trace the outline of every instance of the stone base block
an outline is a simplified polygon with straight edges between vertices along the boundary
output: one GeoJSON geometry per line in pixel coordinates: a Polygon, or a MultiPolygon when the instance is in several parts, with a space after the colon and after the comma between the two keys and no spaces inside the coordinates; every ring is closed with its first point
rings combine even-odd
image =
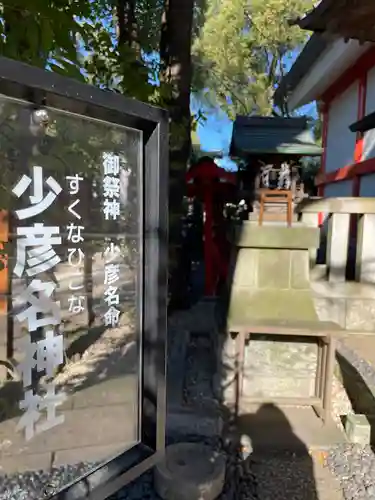
{"type": "MultiPolygon", "coordinates": [[[[243,389],[242,398],[245,400],[255,398],[303,398],[314,396],[315,381],[315,377],[298,377],[292,378],[268,377],[256,376],[250,377],[245,374],[243,382],[243,389]]],[[[233,378],[224,381],[222,391],[220,397],[223,403],[230,406],[235,403],[237,395],[237,387],[236,380],[233,378]]]]}
{"type": "Polygon", "coordinates": [[[317,345],[316,341],[300,337],[296,337],[292,340],[285,337],[258,336],[256,340],[254,336],[247,345],[245,351],[245,371],[254,372],[254,375],[287,377],[304,376],[307,374],[315,373],[317,358],[317,345]]]}
{"type": "Polygon", "coordinates": [[[243,398],[248,398],[259,397],[264,398],[283,397],[288,398],[309,397],[314,395],[315,377],[277,377],[264,377],[261,375],[246,376],[245,373],[243,384],[243,398]]]}
{"type": "MultiPolygon", "coordinates": [[[[243,392],[243,398],[260,397],[308,397],[314,394],[315,379],[317,359],[317,344],[304,338],[298,339],[292,342],[280,337],[276,340],[266,340],[260,337],[259,340],[250,340],[245,350],[243,392]]],[[[237,390],[235,346],[236,341],[228,335],[221,346],[221,350],[218,354],[219,358],[219,374],[217,382],[217,391],[219,399],[227,403],[233,403],[237,390]]]]}
{"type": "Polygon", "coordinates": [[[346,419],[345,426],[345,430],[348,438],[350,442],[363,445],[369,445],[371,440],[371,427],[370,423],[368,419],[365,415],[361,414],[349,414],[346,419]]]}
{"type": "Polygon", "coordinates": [[[167,447],[165,457],[163,461],[155,467],[154,474],[154,483],[156,491],[161,498],[165,500],[214,500],[221,494],[224,484],[226,463],[223,455],[208,446],[194,443],[178,443],[167,447]]]}
{"type": "Polygon", "coordinates": [[[375,330],[375,288],[369,284],[353,282],[337,283],[333,285],[327,281],[313,280],[312,287],[315,306],[319,319],[323,321],[335,321],[342,327],[349,331],[364,332],[369,332],[373,333],[375,330]]]}

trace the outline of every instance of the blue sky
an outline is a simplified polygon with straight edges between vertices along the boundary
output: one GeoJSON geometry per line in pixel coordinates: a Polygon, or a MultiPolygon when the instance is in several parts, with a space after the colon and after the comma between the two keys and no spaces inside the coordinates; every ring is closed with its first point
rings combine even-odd
{"type": "MultiPolygon", "coordinates": [[[[222,150],[227,151],[228,150],[232,132],[232,123],[226,115],[220,109],[210,110],[204,110],[206,121],[198,125],[198,134],[201,144],[202,149],[207,151],[222,150]]],[[[193,97],[191,106],[193,113],[198,111],[199,107],[200,107],[193,97]]]]}
{"type": "MultiPolygon", "coordinates": [[[[229,119],[226,114],[219,109],[209,109],[203,110],[206,120],[204,123],[199,123],[198,128],[198,135],[201,147],[205,151],[221,151],[226,155],[228,153],[232,132],[232,123],[229,119]]],[[[224,167],[231,170],[235,168],[235,164],[228,158],[225,158],[219,162],[224,167]]],[[[192,95],[191,108],[193,113],[197,112],[201,106],[192,95]]]]}

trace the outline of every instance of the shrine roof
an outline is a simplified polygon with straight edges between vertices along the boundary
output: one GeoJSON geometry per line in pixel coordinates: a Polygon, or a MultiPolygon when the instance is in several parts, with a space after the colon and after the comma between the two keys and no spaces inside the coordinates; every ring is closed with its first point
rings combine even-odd
{"type": "Polygon", "coordinates": [[[234,123],[230,148],[230,156],[240,158],[246,157],[252,155],[260,155],[275,154],[287,156],[320,156],[323,152],[322,148],[315,143],[313,135],[311,131],[308,127],[307,119],[303,117],[299,118],[266,117],[256,116],[249,117],[241,116],[237,116],[234,123]]]}
{"type": "Polygon", "coordinates": [[[274,97],[274,102],[276,106],[282,108],[285,101],[290,93],[292,93],[301,81],[327,48],[330,42],[328,39],[318,34],[313,34],[309,39],[298,56],[288,73],[284,75],[280,82],[278,87],[275,92],[274,97]]]}
{"type": "Polygon", "coordinates": [[[338,35],[346,39],[356,39],[362,42],[375,42],[375,25],[374,21],[375,13],[375,4],[374,0],[322,0],[318,5],[303,17],[294,21],[293,24],[297,24],[300,28],[318,33],[329,33],[334,35],[338,35]]]}

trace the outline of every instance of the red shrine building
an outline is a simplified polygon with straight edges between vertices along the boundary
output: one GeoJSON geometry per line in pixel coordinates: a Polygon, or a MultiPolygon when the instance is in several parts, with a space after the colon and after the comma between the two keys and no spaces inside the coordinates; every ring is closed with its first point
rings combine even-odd
{"type": "Polygon", "coordinates": [[[341,2],[333,0],[322,0],[317,7],[303,18],[295,21],[300,27],[314,32],[287,75],[283,78],[275,95],[275,103],[279,106],[286,106],[290,112],[316,100],[322,117],[322,136],[324,152],[322,157],[321,168],[316,180],[320,196],[331,197],[356,196],[375,197],[375,0],[359,0],[354,4],[352,0],[341,2]]]}

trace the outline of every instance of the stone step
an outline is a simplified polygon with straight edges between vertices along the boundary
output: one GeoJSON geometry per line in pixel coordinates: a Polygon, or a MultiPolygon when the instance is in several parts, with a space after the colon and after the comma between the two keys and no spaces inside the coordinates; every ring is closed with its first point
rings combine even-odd
{"type": "Polygon", "coordinates": [[[326,281],[327,279],[327,265],[325,264],[316,264],[310,271],[310,280],[313,281],[326,281]]]}
{"type": "MultiPolygon", "coordinates": [[[[285,221],[286,223],[286,213],[284,212],[269,212],[265,211],[263,215],[263,220],[266,221],[285,221]]],[[[258,221],[259,219],[259,213],[252,212],[249,216],[249,220],[252,221],[258,221]]],[[[292,222],[297,222],[298,220],[298,215],[293,213],[292,218],[292,222]]]]}
{"type": "MultiPolygon", "coordinates": [[[[281,210],[286,211],[287,205],[287,203],[286,202],[282,202],[277,201],[273,202],[268,202],[264,203],[264,206],[265,210],[269,210],[272,209],[277,210],[281,210]]],[[[295,206],[295,205],[293,202],[292,205],[293,209],[295,206]]],[[[259,210],[259,205],[256,206],[257,210],[259,210]]]]}

